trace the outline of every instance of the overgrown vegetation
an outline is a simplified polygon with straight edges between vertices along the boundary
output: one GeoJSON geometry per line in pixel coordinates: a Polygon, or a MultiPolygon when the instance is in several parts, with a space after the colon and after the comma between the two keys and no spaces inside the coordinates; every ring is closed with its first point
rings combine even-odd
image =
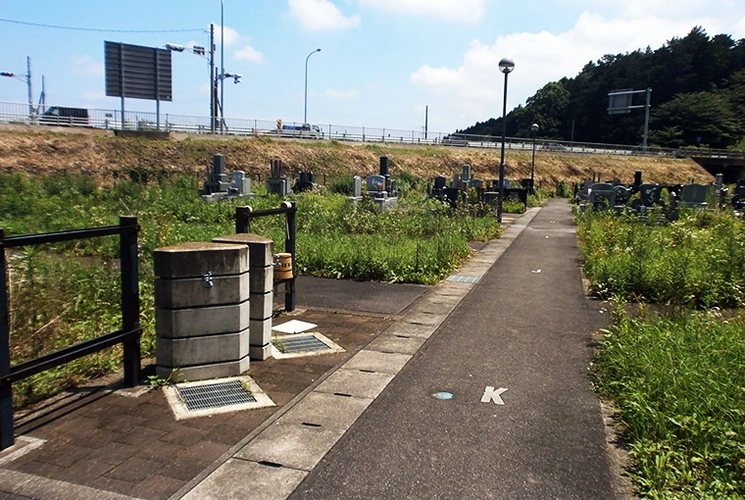
{"type": "Polygon", "coordinates": [[[637,220],[600,213],[587,213],[578,217],[580,240],[585,259],[585,268],[594,290],[615,303],[612,325],[604,334],[594,368],[597,387],[602,396],[613,402],[621,414],[621,429],[636,463],[630,473],[644,496],[650,498],[745,498],[745,392],[745,369],[745,316],[741,313],[744,254],[743,249],[743,221],[729,214],[692,212],[670,225],[648,225],[637,220]],[[667,313],[652,313],[646,302],[672,306],[667,313]],[[631,315],[628,301],[636,301],[636,313],[631,315]],[[725,310],[715,306],[727,306],[734,309],[725,310]]]}
{"type": "MultiPolygon", "coordinates": [[[[426,184],[414,176],[404,176],[405,193],[396,209],[381,213],[369,202],[350,203],[346,195],[323,190],[297,195],[297,266],[302,274],[335,278],[433,284],[443,278],[470,254],[468,241],[498,238],[500,229],[493,216],[476,217],[467,210],[455,210],[426,196],[420,189],[426,184]]],[[[156,248],[192,241],[210,241],[216,237],[234,233],[235,206],[249,204],[256,210],[278,207],[282,200],[275,195],[207,204],[198,196],[198,177],[184,175],[149,183],[121,180],[103,189],[87,177],[61,173],[41,178],[20,174],[0,174],[0,224],[6,235],[27,234],[118,224],[119,215],[136,215],[141,228],[139,236],[141,319],[144,331],[142,350],[146,357],[154,352],[154,323],[152,253],[156,248]]],[[[13,249],[9,254],[11,293],[11,336],[13,364],[116,329],[120,326],[119,273],[117,267],[118,237],[105,237],[44,246],[13,249]]],[[[63,388],[116,369],[122,356],[116,347],[14,384],[15,401],[18,406],[43,398],[63,388]]],[[[285,229],[283,216],[259,218],[252,222],[251,231],[275,240],[275,252],[284,250],[285,229]]]]}
{"type": "Polygon", "coordinates": [[[643,301],[679,306],[728,307],[740,307],[745,299],[745,221],[725,213],[684,211],[677,222],[670,224],[641,223],[635,216],[618,217],[611,213],[586,213],[579,217],[579,231],[585,263],[585,273],[592,283],[592,290],[603,298],[619,296],[626,300],[643,301]]]}

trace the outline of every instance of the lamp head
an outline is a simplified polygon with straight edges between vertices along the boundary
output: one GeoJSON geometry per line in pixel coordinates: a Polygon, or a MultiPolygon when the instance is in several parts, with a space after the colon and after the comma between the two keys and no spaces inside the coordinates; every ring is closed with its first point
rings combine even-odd
{"type": "Polygon", "coordinates": [[[538,131],[539,129],[539,125],[537,123],[533,123],[531,126],[531,130],[534,132],[538,131]]]}
{"type": "Polygon", "coordinates": [[[183,45],[171,43],[166,43],[165,48],[171,51],[182,52],[186,49],[183,45]]]}
{"type": "Polygon", "coordinates": [[[508,74],[513,71],[515,64],[513,60],[509,58],[503,58],[499,63],[499,65],[500,71],[504,73],[504,74],[508,74]]]}

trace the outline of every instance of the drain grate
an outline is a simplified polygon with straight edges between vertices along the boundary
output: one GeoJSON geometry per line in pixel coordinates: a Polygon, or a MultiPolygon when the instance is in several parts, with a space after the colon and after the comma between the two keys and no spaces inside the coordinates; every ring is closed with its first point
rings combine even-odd
{"type": "Polygon", "coordinates": [[[481,277],[477,276],[455,275],[451,275],[446,279],[447,281],[463,283],[476,283],[480,281],[481,277]]]}
{"type": "Polygon", "coordinates": [[[217,408],[239,404],[254,403],[257,401],[250,392],[247,391],[240,382],[236,380],[231,381],[184,387],[176,387],[180,396],[189,411],[217,408]]]}
{"type": "Polygon", "coordinates": [[[284,337],[272,339],[272,342],[277,349],[284,353],[291,353],[315,351],[328,350],[332,349],[328,345],[313,335],[305,335],[307,336],[284,337]]]}

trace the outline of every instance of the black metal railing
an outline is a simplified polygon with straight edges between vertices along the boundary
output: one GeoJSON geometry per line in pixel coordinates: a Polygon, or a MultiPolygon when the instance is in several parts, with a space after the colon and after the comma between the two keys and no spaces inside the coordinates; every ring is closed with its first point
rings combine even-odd
{"type": "Polygon", "coordinates": [[[292,261],[292,277],[284,280],[275,281],[275,285],[285,284],[285,310],[288,312],[295,310],[296,302],[296,286],[295,282],[296,272],[296,215],[297,209],[294,202],[285,201],[279,208],[254,211],[250,206],[236,207],[236,233],[250,233],[250,221],[255,218],[267,216],[285,214],[285,252],[290,253],[292,261]]]}
{"type": "Polygon", "coordinates": [[[113,226],[37,234],[5,237],[4,231],[0,228],[0,247],[2,254],[0,261],[0,335],[0,451],[14,445],[14,432],[12,390],[12,383],[46,370],[120,343],[123,347],[124,383],[128,386],[136,386],[140,377],[140,340],[142,331],[139,319],[139,282],[137,236],[139,229],[136,217],[122,216],[118,226],[113,226]],[[15,365],[11,365],[8,280],[6,249],[10,248],[99,237],[120,234],[119,254],[120,258],[122,328],[112,332],[15,365]]]}

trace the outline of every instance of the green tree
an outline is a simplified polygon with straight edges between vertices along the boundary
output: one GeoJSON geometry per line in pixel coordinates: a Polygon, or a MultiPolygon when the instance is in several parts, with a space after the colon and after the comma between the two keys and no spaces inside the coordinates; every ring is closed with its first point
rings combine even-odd
{"type": "Polygon", "coordinates": [[[670,101],[654,109],[650,119],[650,126],[662,133],[657,137],[661,139],[666,136],[673,140],[673,144],[660,144],[664,146],[698,145],[716,148],[726,148],[737,142],[741,135],[737,117],[731,108],[729,100],[721,93],[699,92],[678,95],[670,101]]]}

